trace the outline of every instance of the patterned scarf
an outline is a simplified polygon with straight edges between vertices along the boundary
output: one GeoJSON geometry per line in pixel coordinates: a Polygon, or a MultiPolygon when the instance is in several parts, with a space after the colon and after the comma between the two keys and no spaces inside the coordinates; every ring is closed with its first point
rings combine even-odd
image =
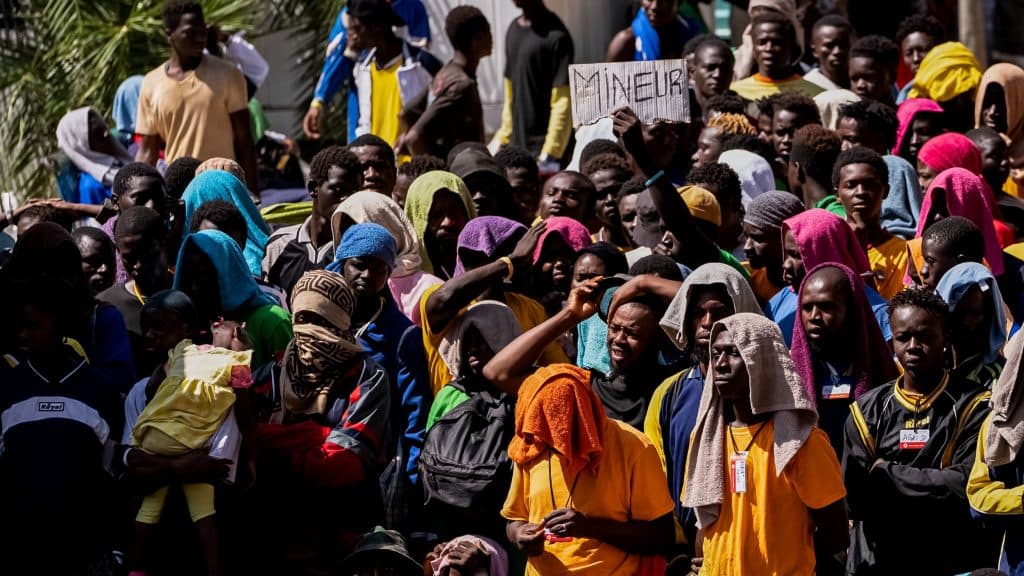
{"type": "MultiPolygon", "coordinates": [[[[301,313],[311,313],[322,319],[323,325],[311,323],[293,323],[294,338],[285,351],[283,360],[282,381],[283,406],[289,412],[299,414],[322,414],[326,412],[328,396],[336,382],[356,382],[344,376],[361,366],[364,352],[351,332],[351,315],[355,305],[355,296],[341,274],[316,269],[303,275],[294,287],[291,304],[293,318],[299,318],[301,313]]],[[[339,394],[346,396],[350,390],[338,390],[339,394]]]]}

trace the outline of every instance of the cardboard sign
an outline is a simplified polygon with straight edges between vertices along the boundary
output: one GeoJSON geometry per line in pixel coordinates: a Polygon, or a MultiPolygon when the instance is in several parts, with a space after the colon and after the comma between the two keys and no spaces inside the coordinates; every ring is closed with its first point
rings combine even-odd
{"type": "Polygon", "coordinates": [[[660,120],[689,122],[688,78],[684,59],[571,65],[569,71],[572,110],[574,126],[589,124],[612,113],[616,109],[625,106],[630,106],[642,122],[649,123],[660,120]]]}

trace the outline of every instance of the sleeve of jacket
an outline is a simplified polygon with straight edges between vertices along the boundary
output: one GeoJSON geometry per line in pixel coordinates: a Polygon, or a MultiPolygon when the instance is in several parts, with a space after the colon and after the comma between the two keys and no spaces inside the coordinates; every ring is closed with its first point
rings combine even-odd
{"type": "MultiPolygon", "coordinates": [[[[870,493],[870,484],[868,478],[868,473],[875,459],[874,452],[874,442],[872,432],[862,429],[856,416],[851,416],[846,420],[844,439],[844,447],[841,465],[844,483],[847,488],[847,505],[851,519],[862,519],[868,514],[873,500],[870,493]]],[[[851,407],[851,412],[857,410],[856,414],[861,414],[855,402],[851,407]]],[[[859,422],[864,422],[862,416],[859,422]]]]}
{"type": "Polygon", "coordinates": [[[345,55],[347,40],[347,31],[344,24],[345,8],[338,14],[330,33],[325,61],[314,91],[314,99],[326,103],[330,101],[345,81],[351,78],[354,65],[354,61],[345,55]]]}
{"type": "Polygon", "coordinates": [[[91,336],[93,340],[89,356],[90,364],[104,375],[106,381],[114,385],[120,393],[125,394],[129,391],[136,381],[131,347],[128,333],[123,317],[116,307],[105,304],[98,304],[94,310],[95,317],[92,327],[93,332],[91,336]]]}
{"type": "Polygon", "coordinates": [[[398,389],[402,404],[401,408],[403,429],[402,438],[406,452],[405,472],[414,486],[418,478],[418,459],[424,444],[432,396],[432,391],[428,374],[426,357],[422,343],[422,335],[420,327],[412,326],[405,331],[399,343],[398,366],[398,389]]]}
{"type": "Polygon", "coordinates": [[[989,421],[985,421],[978,435],[976,453],[968,481],[966,492],[973,516],[988,521],[1006,521],[1017,523],[1024,512],[1024,485],[1011,486],[1002,481],[995,479],[992,470],[984,461],[985,443],[989,421]]]}

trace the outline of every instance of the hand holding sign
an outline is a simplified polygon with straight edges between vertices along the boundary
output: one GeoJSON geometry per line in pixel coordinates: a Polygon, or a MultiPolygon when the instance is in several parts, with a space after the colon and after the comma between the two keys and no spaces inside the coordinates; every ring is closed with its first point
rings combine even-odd
{"type": "Polygon", "coordinates": [[[660,120],[678,122],[689,122],[689,87],[685,61],[678,59],[634,62],[586,64],[570,66],[569,74],[574,126],[589,124],[621,107],[630,107],[644,124],[660,120]]]}

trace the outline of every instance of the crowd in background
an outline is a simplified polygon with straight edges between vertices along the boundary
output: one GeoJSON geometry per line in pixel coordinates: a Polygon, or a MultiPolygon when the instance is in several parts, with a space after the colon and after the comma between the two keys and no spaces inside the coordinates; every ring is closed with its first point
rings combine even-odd
{"type": "Polygon", "coordinates": [[[504,104],[499,130],[488,136],[475,73],[494,48],[491,24],[477,7],[454,6],[443,21],[454,55],[444,64],[431,54],[428,16],[420,0],[350,0],[337,18],[303,129],[307,138],[328,141],[305,166],[291,140],[269,130],[251,98],[269,71],[254,45],[209,25],[198,1],[165,0],[162,14],[171,53],[165,64],[120,86],[111,124],[93,106],[73,110],[59,123],[55,143],[65,155],[53,197],[0,214],[17,241],[0,255],[0,286],[7,308],[0,321],[0,508],[11,529],[0,542],[0,565],[10,574],[392,574],[411,575],[602,574],[1024,574],[1024,334],[1024,69],[1005,62],[983,69],[949,24],[924,10],[892,23],[894,38],[859,30],[840,10],[812,20],[790,0],[750,0],[749,25],[731,47],[674,0],[646,0],[608,46],[607,61],[686,59],[691,122],[644,122],[626,106],[591,125],[573,127],[569,83],[574,38],[542,0],[513,0],[522,11],[505,34],[504,104]],[[324,123],[336,95],[344,96],[348,130],[324,123]]]}

